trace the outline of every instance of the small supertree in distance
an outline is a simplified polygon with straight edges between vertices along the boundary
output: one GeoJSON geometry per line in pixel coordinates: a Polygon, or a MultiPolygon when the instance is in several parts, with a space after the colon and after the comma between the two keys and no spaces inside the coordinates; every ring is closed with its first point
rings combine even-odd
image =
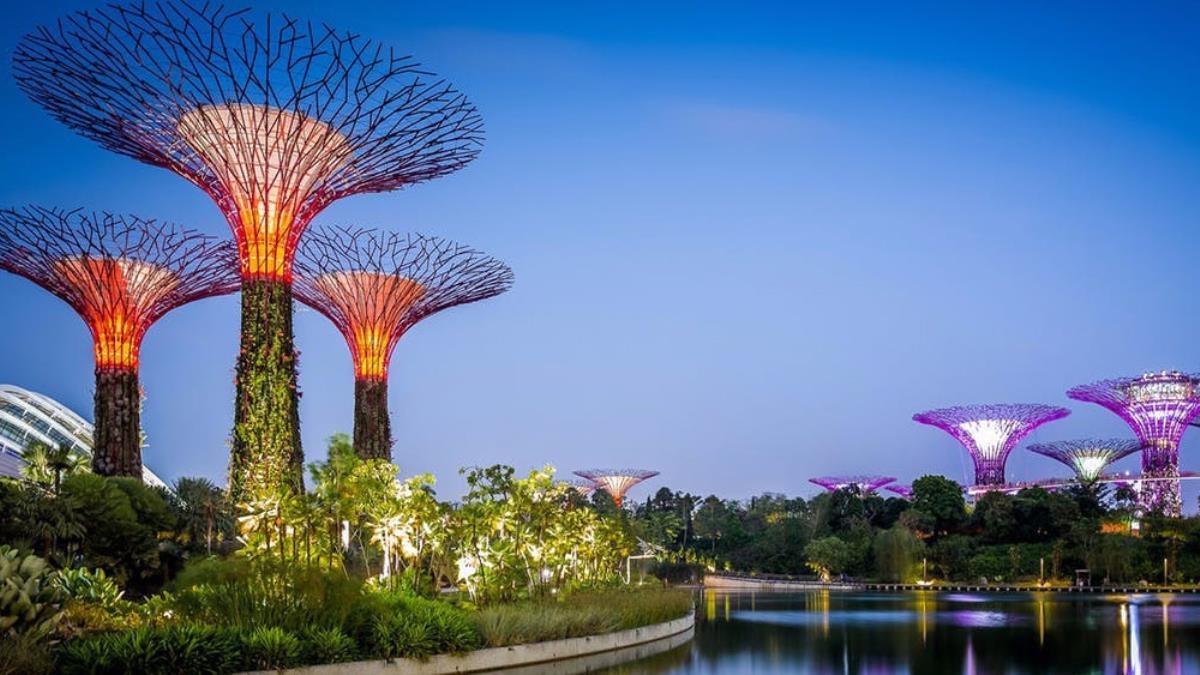
{"type": "Polygon", "coordinates": [[[214,3],[164,0],[113,5],[69,15],[22,37],[14,53],[14,71],[18,86],[55,118],[109,150],[176,173],[206,192],[224,214],[237,242],[243,284],[240,349],[236,369],[236,396],[229,472],[231,497],[234,503],[303,488],[303,453],[300,444],[296,360],[292,321],[292,274],[295,248],[313,217],[334,201],[352,194],[395,190],[454,172],[476,157],[482,143],[481,118],[465,97],[405,56],[351,32],[283,15],[260,15],[214,3]]]}
{"type": "Polygon", "coordinates": [[[1133,430],[1144,445],[1142,457],[1142,476],[1153,479],[1145,482],[1138,498],[1144,509],[1175,516],[1181,514],[1182,502],[1179,479],[1179,446],[1188,425],[1200,412],[1200,376],[1176,371],[1163,371],[1158,373],[1148,373],[1138,377],[1127,377],[1105,380],[1072,388],[1066,393],[1070,398],[1100,405],[1120,416],[1133,430]]]}
{"type": "Polygon", "coordinates": [[[422,319],[446,309],[492,297],[510,289],[514,277],[508,266],[471,248],[435,237],[346,228],[324,228],[310,232],[299,249],[294,289],[299,299],[328,317],[345,338],[353,358],[355,381],[354,443],[356,454],[365,459],[391,459],[392,442],[387,394],[388,369],[395,347],[402,336],[422,319]]]}
{"type": "Polygon", "coordinates": [[[573,472],[578,476],[592,482],[596,487],[609,493],[618,508],[622,506],[625,494],[633,487],[641,482],[658,475],[660,472],[635,469],[590,469],[573,472]]]}
{"type": "Polygon", "coordinates": [[[97,474],[142,477],[140,414],[141,394],[138,375],[140,347],[147,329],[170,310],[192,301],[236,291],[239,281],[234,244],[176,226],[132,216],[28,207],[0,210],[0,268],[28,279],[68,303],[86,323],[92,335],[95,368],[93,469],[97,474]]]}
{"type": "Polygon", "coordinates": [[[943,429],[959,442],[972,458],[975,468],[975,484],[981,486],[996,486],[1005,484],[1005,463],[1010,453],[1022,439],[1040,425],[1065,417],[1071,412],[1064,408],[1041,404],[985,404],[957,406],[927,411],[912,416],[915,421],[943,429]]]}
{"type": "Polygon", "coordinates": [[[822,487],[830,492],[851,488],[862,494],[874,493],[880,488],[895,481],[895,477],[876,475],[855,475],[851,476],[830,476],[810,478],[809,482],[822,487]]]}
{"type": "Polygon", "coordinates": [[[596,483],[585,479],[569,479],[562,482],[574,490],[582,497],[587,497],[593,493],[597,488],[596,483]]]}
{"type": "Polygon", "coordinates": [[[894,493],[902,498],[906,500],[911,500],[913,492],[911,485],[895,483],[886,485],[884,489],[894,493]]]}
{"type": "Polygon", "coordinates": [[[1027,450],[1054,459],[1069,467],[1074,471],[1079,482],[1084,485],[1092,485],[1098,480],[1109,465],[1142,449],[1143,443],[1136,439],[1079,439],[1028,445],[1027,450]]]}

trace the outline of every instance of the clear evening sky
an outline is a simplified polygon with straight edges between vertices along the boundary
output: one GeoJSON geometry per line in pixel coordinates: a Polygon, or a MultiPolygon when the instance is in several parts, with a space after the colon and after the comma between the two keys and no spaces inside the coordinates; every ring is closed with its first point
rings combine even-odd
{"type": "MultiPolygon", "coordinates": [[[[511,263],[518,280],[510,294],[428,318],[401,341],[390,373],[395,456],[404,473],[435,472],[444,497],[461,493],[457,467],[478,464],[645,467],[663,472],[650,485],[739,498],[765,491],[811,494],[807,477],[831,473],[887,473],[908,480],[928,472],[968,479],[970,463],[950,436],[909,419],[919,409],[971,402],[1041,402],[1066,405],[1074,414],[1040,429],[1029,440],[1132,434],[1115,415],[1063,395],[1072,384],[1165,368],[1200,370],[1200,15],[1180,5],[1096,3],[956,8],[894,3],[828,8],[738,2],[637,7],[635,3],[258,2],[395,44],[468,93],[484,115],[488,137],[481,158],[457,174],[400,192],[347,198],[316,221],[423,231],[468,243],[511,263]]],[[[83,206],[171,220],[227,236],[229,230],[208,198],[178,176],[102,150],[56,122],[0,78],[0,203],[83,206]]],[[[224,482],[238,324],[237,297],[184,306],[150,329],[142,351],[147,463],[167,479],[199,474],[224,482]]],[[[89,333],[66,305],[23,279],[0,274],[0,379],[48,394],[90,417],[93,379],[89,333]]],[[[324,457],[324,438],[352,427],[352,370],[345,343],[323,316],[297,311],[305,450],[310,460],[324,457]]],[[[87,2],[9,3],[0,26],[0,43],[9,54],[20,35],[87,2]]],[[[1010,479],[1066,475],[1066,467],[1019,449],[1009,461],[1010,479]]],[[[1182,468],[1200,471],[1200,429],[1185,436],[1182,468]]],[[[1195,488],[1185,492],[1187,510],[1195,510],[1195,488]]]]}

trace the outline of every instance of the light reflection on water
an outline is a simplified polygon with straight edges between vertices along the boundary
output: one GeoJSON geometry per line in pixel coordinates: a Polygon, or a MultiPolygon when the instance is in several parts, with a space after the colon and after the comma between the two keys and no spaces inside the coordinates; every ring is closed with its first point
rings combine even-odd
{"type": "Polygon", "coordinates": [[[1163,594],[1095,595],[1046,593],[980,594],[922,592],[877,594],[847,592],[767,593],[708,591],[698,596],[696,638],[692,643],[659,656],[605,672],[694,674],[753,672],[788,673],[1118,673],[1146,675],[1200,673],[1200,596],[1163,594]]]}

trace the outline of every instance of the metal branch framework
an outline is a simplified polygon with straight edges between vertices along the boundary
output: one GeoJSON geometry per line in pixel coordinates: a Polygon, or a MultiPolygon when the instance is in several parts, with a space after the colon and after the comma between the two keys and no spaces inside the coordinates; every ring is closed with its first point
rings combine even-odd
{"type": "Polygon", "coordinates": [[[1022,438],[1041,425],[1067,416],[1070,411],[1064,408],[1041,404],[987,404],[958,406],[927,411],[913,415],[914,421],[940,428],[956,439],[971,456],[975,466],[975,481],[977,485],[1002,485],[1005,481],[1005,464],[1008,456],[1022,438]]]}
{"type": "Polygon", "coordinates": [[[225,216],[237,242],[243,284],[241,343],[237,367],[235,416],[230,465],[230,495],[236,503],[303,489],[291,284],[296,246],[312,218],[336,199],[358,193],[394,190],[454,172],[475,158],[482,144],[482,122],[473,105],[450,85],[422,69],[413,59],[358,35],[283,15],[259,15],[210,3],[165,0],[152,3],[136,2],[72,14],[25,36],[15,49],[14,69],[19,88],[64,124],[112,151],[173,171],[207,192],[225,216]]]}
{"type": "Polygon", "coordinates": [[[1117,414],[1128,424],[1143,443],[1142,475],[1154,479],[1168,479],[1149,481],[1141,494],[1142,507],[1172,515],[1179,515],[1183,509],[1179,480],[1179,445],[1189,424],[1200,412],[1200,375],[1171,371],[1157,373],[1148,373],[1138,377],[1126,377],[1104,380],[1070,389],[1066,394],[1073,399],[1098,404],[1117,414]]]}
{"type": "Polygon", "coordinates": [[[131,216],[30,207],[0,210],[0,268],[30,280],[69,304],[86,323],[93,338],[96,372],[94,469],[98,474],[141,477],[138,370],[141,342],[148,328],[170,310],[198,299],[234,292],[239,284],[234,244],[170,224],[131,216]]]}
{"type": "Polygon", "coordinates": [[[1033,452],[1056,460],[1072,469],[1080,483],[1090,485],[1098,480],[1109,465],[1142,449],[1144,444],[1137,439],[1081,439],[1029,445],[1027,449],[1033,452]]]}
{"type": "Polygon", "coordinates": [[[259,15],[214,3],[164,2],[122,4],[68,15],[54,25],[41,27],[20,40],[13,59],[18,86],[60,121],[108,149],[179,174],[206,191],[224,213],[238,241],[243,273],[247,278],[289,279],[292,252],[310,219],[334,200],[355,193],[389,191],[454,172],[478,156],[483,137],[481,117],[464,95],[405,55],[362,36],[282,15],[259,15]]]}
{"type": "Polygon", "coordinates": [[[399,339],[419,321],[442,310],[496,296],[511,288],[514,278],[510,267],[474,249],[436,237],[347,228],[324,228],[311,232],[299,249],[294,290],[299,299],[328,317],[345,338],[353,358],[356,383],[355,448],[365,458],[391,458],[391,440],[386,391],[389,363],[399,339]]]}
{"type": "Polygon", "coordinates": [[[595,484],[596,489],[602,489],[610,494],[618,508],[622,506],[625,494],[633,487],[641,482],[658,475],[660,472],[635,469],[592,469],[575,471],[574,474],[595,484]]]}
{"type": "Polygon", "coordinates": [[[562,482],[577,492],[581,497],[587,497],[593,493],[598,487],[596,483],[590,480],[582,479],[569,479],[562,482]]]}
{"type": "Polygon", "coordinates": [[[885,489],[894,493],[904,499],[908,500],[912,500],[913,491],[911,485],[894,483],[885,486],[885,489]]]}
{"type": "Polygon", "coordinates": [[[853,475],[851,476],[831,476],[810,478],[809,482],[818,485],[830,492],[851,488],[863,494],[875,492],[880,488],[896,481],[895,477],[876,475],[853,475]]]}

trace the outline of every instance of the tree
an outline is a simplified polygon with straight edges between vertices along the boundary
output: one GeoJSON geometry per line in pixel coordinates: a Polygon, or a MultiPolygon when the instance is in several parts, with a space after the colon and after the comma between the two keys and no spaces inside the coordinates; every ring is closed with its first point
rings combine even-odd
{"type": "Polygon", "coordinates": [[[818,574],[823,581],[829,581],[834,574],[841,574],[853,560],[855,553],[853,547],[836,536],[828,536],[811,542],[804,548],[808,567],[818,574]]]}
{"type": "Polygon", "coordinates": [[[214,534],[221,539],[232,530],[233,518],[227,506],[224,491],[205,478],[192,478],[184,477],[177,480],[174,487],[174,498],[172,502],[181,531],[189,542],[204,541],[206,554],[212,555],[214,534]]]}
{"type": "Polygon", "coordinates": [[[911,579],[915,564],[924,549],[924,543],[909,530],[901,525],[896,525],[891,528],[880,532],[875,538],[874,547],[876,567],[881,579],[894,582],[903,582],[911,579]]]}
{"type": "Polygon", "coordinates": [[[77,472],[88,470],[88,462],[86,458],[66,444],[51,446],[41,441],[33,440],[27,446],[22,454],[25,464],[22,468],[22,474],[25,479],[44,488],[51,490],[53,494],[57,494],[60,488],[62,479],[77,472]]]}
{"type": "Polygon", "coordinates": [[[966,507],[962,489],[958,484],[942,476],[928,475],[917,479],[912,483],[913,493],[912,508],[925,513],[933,518],[935,531],[934,536],[941,536],[957,529],[963,524],[966,518],[966,507]]]}
{"type": "Polygon", "coordinates": [[[729,538],[737,528],[737,520],[726,503],[715,496],[709,495],[704,501],[696,512],[695,519],[696,537],[709,540],[710,544],[710,552],[716,552],[717,542],[724,538],[729,538]]]}

